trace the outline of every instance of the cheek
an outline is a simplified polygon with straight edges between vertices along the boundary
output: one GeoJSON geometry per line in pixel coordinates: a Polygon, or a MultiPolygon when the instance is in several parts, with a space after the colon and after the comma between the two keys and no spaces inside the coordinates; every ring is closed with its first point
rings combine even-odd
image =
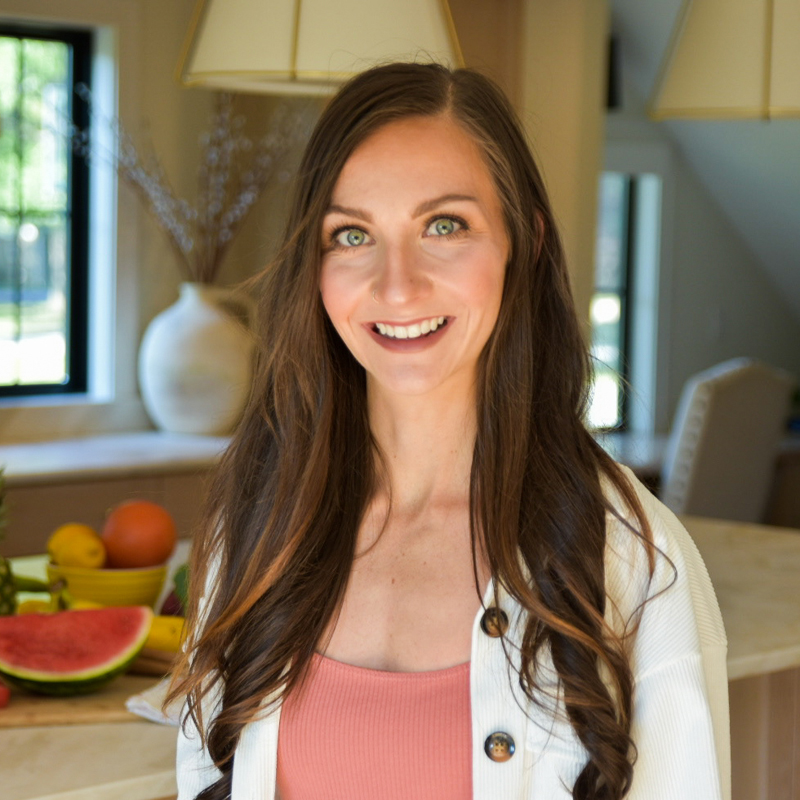
{"type": "Polygon", "coordinates": [[[470,270],[469,280],[462,284],[461,288],[465,301],[472,307],[480,310],[488,316],[496,317],[501,301],[504,283],[505,263],[501,253],[493,253],[491,257],[476,264],[474,269],[470,270]]]}
{"type": "Polygon", "coordinates": [[[320,277],[320,292],[323,305],[333,325],[342,334],[343,326],[353,312],[356,301],[356,292],[352,281],[348,279],[344,271],[328,268],[323,265],[320,277]]]}

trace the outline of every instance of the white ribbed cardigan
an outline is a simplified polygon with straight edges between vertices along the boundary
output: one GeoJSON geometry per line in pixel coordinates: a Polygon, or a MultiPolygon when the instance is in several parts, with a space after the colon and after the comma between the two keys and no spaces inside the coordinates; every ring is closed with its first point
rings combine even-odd
{"type": "MultiPolygon", "coordinates": [[[[642,600],[649,597],[630,653],[635,685],[631,735],[639,751],[628,800],[730,800],[730,752],[726,660],[727,644],[720,612],[704,564],[688,533],[674,516],[630,475],[651,524],[656,545],[674,565],[678,577],[664,557],[656,554],[656,571],[648,587],[646,554],[639,540],[612,515],[608,515],[606,557],[607,620],[620,632],[642,600]]],[[[482,800],[569,800],[574,783],[588,756],[564,716],[561,702],[545,702],[550,710],[529,704],[510,675],[501,640],[482,633],[479,612],[473,624],[471,660],[471,694],[473,749],[473,798],[482,800]],[[485,755],[484,742],[492,732],[506,732],[515,740],[515,754],[505,763],[494,762],[485,755]]],[[[280,709],[244,727],[234,758],[232,800],[276,800],[275,782],[280,709]]],[[[177,756],[178,800],[191,800],[219,776],[192,730],[179,733],[177,756]]],[[[522,621],[519,607],[501,590],[496,598],[490,585],[483,602],[504,608],[511,621],[510,642],[518,641],[522,621]]],[[[541,659],[539,675],[555,690],[555,673],[548,654],[541,659]]],[[[612,490],[608,490],[615,508],[624,508],[612,490]]]]}

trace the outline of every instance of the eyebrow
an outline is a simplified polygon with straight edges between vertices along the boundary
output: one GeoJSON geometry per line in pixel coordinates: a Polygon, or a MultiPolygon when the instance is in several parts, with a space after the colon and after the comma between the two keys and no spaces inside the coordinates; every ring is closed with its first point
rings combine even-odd
{"type": "MultiPolygon", "coordinates": [[[[471,202],[478,203],[478,199],[474,196],[462,194],[449,193],[423,202],[414,209],[413,216],[418,217],[448,202],[471,202]]],[[[338,213],[348,216],[352,216],[367,222],[373,222],[372,217],[367,211],[352,207],[343,206],[336,204],[331,204],[325,214],[338,213]]]]}

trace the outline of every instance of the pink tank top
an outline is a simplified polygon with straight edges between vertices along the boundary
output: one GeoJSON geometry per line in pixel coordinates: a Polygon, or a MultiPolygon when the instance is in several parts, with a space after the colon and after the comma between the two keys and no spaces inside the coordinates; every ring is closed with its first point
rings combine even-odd
{"type": "Polygon", "coordinates": [[[469,662],[442,670],[414,673],[382,671],[348,665],[315,653],[304,689],[288,697],[281,711],[278,746],[277,785],[280,800],[468,800],[472,798],[472,751],[469,662]]]}

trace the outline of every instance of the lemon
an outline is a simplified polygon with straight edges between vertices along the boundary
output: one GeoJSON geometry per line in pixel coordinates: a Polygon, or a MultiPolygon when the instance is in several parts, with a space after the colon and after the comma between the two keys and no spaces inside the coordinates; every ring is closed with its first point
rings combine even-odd
{"type": "Polygon", "coordinates": [[[58,559],[56,563],[61,566],[92,568],[100,568],[104,565],[106,557],[105,547],[101,539],[95,535],[90,536],[74,537],[58,551],[58,559]]]}
{"type": "Polygon", "coordinates": [[[53,531],[48,541],[47,546],[48,553],[53,561],[60,550],[76,538],[81,539],[90,536],[98,536],[97,531],[90,526],[82,523],[71,522],[61,525],[53,531]]]}
{"type": "Polygon", "coordinates": [[[105,547],[97,531],[87,525],[80,523],[66,523],[55,530],[48,541],[47,550],[52,563],[63,566],[94,568],[99,568],[103,566],[106,556],[105,547]]]}

